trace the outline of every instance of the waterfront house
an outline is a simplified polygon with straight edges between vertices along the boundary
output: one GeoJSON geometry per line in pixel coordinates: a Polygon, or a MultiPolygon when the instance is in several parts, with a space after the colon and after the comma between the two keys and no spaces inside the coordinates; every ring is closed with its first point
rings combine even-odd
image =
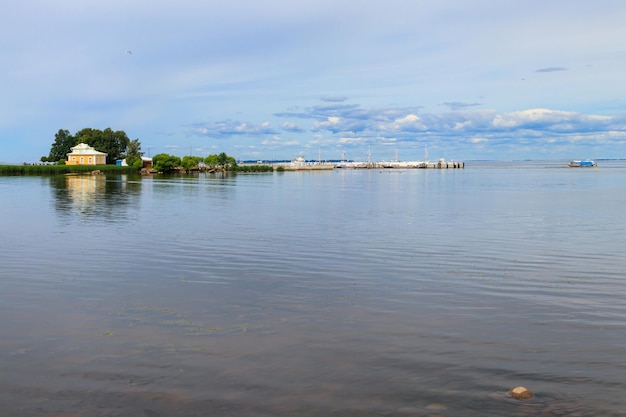
{"type": "Polygon", "coordinates": [[[151,157],[141,157],[142,161],[142,168],[147,170],[151,170],[153,167],[153,162],[151,157]]]}
{"type": "Polygon", "coordinates": [[[106,160],[107,154],[96,150],[92,147],[84,143],[81,143],[71,148],[72,152],[67,154],[67,165],[106,165],[106,160]]]}

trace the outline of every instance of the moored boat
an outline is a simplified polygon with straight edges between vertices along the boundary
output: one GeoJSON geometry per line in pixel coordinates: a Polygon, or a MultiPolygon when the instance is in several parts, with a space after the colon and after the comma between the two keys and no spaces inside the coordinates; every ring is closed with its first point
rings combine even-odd
{"type": "Polygon", "coordinates": [[[567,165],[570,167],[594,167],[598,165],[593,161],[592,160],[578,161],[574,160],[576,161],[572,161],[567,165]]]}

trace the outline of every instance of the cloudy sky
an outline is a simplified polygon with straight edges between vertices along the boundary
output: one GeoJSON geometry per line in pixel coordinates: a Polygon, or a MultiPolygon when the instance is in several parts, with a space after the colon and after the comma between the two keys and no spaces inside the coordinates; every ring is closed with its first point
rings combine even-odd
{"type": "Polygon", "coordinates": [[[0,23],[0,163],[32,162],[47,154],[59,128],[74,133],[83,128],[124,130],[132,140],[138,137],[146,154],[201,155],[224,152],[239,159],[291,159],[298,155],[313,159],[365,159],[369,149],[374,160],[422,160],[426,145],[431,159],[537,159],[626,158],[626,3],[622,0],[299,0],[56,0],[22,0],[3,3],[0,23]]]}

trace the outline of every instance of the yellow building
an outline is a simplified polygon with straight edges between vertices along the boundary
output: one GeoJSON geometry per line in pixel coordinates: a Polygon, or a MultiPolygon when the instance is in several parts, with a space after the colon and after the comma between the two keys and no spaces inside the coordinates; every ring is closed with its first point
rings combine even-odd
{"type": "Polygon", "coordinates": [[[107,154],[96,150],[85,143],[81,143],[71,148],[72,152],[67,154],[67,165],[106,165],[106,158],[107,154]]]}

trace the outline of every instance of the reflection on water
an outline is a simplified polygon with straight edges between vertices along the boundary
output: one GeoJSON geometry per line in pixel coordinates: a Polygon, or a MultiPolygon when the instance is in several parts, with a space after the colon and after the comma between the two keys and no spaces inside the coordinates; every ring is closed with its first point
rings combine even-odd
{"type": "Polygon", "coordinates": [[[124,175],[113,176],[95,175],[67,175],[63,176],[53,176],[49,178],[53,193],[55,207],[59,215],[68,218],[80,217],[82,221],[91,220],[100,222],[104,219],[108,221],[125,221],[125,206],[133,205],[137,206],[141,187],[141,178],[124,175]]]}
{"type": "Polygon", "coordinates": [[[626,343],[625,271],[626,227],[622,214],[626,198],[626,170],[620,166],[600,168],[599,172],[561,169],[553,165],[488,165],[451,171],[354,171],[223,176],[131,178],[119,177],[0,178],[2,233],[0,244],[2,326],[0,330],[0,414],[15,416],[196,416],[625,416],[626,367],[623,363],[626,343]],[[529,386],[537,397],[524,403],[510,399],[505,392],[517,385],[529,386]]]}

